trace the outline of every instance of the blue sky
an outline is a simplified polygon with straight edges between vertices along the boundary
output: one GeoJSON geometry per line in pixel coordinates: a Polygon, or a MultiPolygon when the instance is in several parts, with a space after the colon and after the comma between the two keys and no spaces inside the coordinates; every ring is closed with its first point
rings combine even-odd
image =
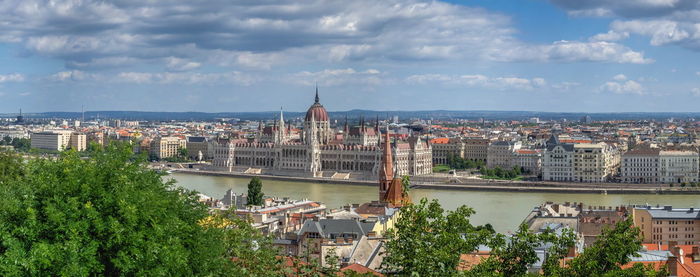
{"type": "Polygon", "coordinates": [[[219,112],[287,110],[304,111],[313,101],[314,84],[318,84],[322,102],[329,110],[369,109],[380,110],[512,110],[596,112],[657,111],[696,111],[700,100],[700,5],[697,0],[519,0],[429,1],[414,0],[296,1],[177,1],[9,1],[0,1],[0,112],[79,111],[83,105],[89,110],[194,111],[219,112]]]}

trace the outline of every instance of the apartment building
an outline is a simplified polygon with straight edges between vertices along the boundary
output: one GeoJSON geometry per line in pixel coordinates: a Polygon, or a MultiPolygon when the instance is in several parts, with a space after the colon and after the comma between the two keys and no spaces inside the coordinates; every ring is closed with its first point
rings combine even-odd
{"type": "Polygon", "coordinates": [[[561,143],[556,136],[552,136],[547,142],[545,151],[543,156],[542,169],[542,179],[546,181],[574,181],[574,144],[566,143],[561,143]]]}
{"type": "Polygon", "coordinates": [[[465,146],[464,142],[459,138],[439,138],[431,140],[433,155],[433,164],[448,164],[448,160],[450,156],[464,158],[465,146]]]}
{"type": "Polygon", "coordinates": [[[615,162],[620,159],[614,158],[615,152],[610,145],[603,143],[581,143],[577,144],[574,144],[574,181],[581,182],[603,182],[605,181],[616,172],[618,164],[615,162]]]}
{"type": "Polygon", "coordinates": [[[542,151],[538,149],[519,149],[514,151],[511,163],[511,167],[514,166],[518,166],[526,170],[531,174],[539,175],[541,173],[542,165],[542,151]]]}
{"type": "Polygon", "coordinates": [[[178,149],[182,148],[186,148],[186,140],[176,137],[157,137],[152,140],[150,146],[150,152],[151,156],[160,159],[174,157],[178,155],[178,149]]]}
{"type": "Polygon", "coordinates": [[[698,167],[699,163],[698,161],[699,157],[697,152],[693,151],[667,150],[662,150],[659,154],[659,174],[661,183],[673,183],[694,182],[698,182],[698,167]]]}
{"type": "Polygon", "coordinates": [[[475,161],[480,161],[486,163],[487,161],[487,157],[488,147],[490,143],[489,139],[477,137],[468,137],[461,140],[464,144],[463,157],[465,159],[475,161]]]}
{"type": "Polygon", "coordinates": [[[700,210],[692,208],[674,208],[671,206],[654,207],[647,205],[642,206],[635,206],[633,209],[633,215],[634,225],[640,229],[643,237],[643,243],[664,244],[668,244],[672,241],[677,241],[679,245],[690,245],[700,243],[700,210]]]}
{"type": "Polygon", "coordinates": [[[2,129],[4,130],[0,130],[0,139],[2,139],[6,137],[10,137],[12,139],[28,138],[30,137],[27,131],[26,130],[8,129],[2,129]]]}
{"type": "Polygon", "coordinates": [[[521,148],[522,146],[521,142],[517,141],[497,141],[490,144],[487,149],[487,167],[492,168],[498,167],[505,168],[509,168],[513,166],[513,152],[521,148]]]}
{"type": "Polygon", "coordinates": [[[79,133],[72,133],[70,136],[70,148],[76,151],[85,151],[87,148],[87,137],[85,134],[79,133]]]}
{"type": "Polygon", "coordinates": [[[621,181],[627,183],[661,183],[661,176],[659,175],[660,159],[660,149],[647,147],[638,147],[627,152],[622,155],[621,172],[621,181]]]}

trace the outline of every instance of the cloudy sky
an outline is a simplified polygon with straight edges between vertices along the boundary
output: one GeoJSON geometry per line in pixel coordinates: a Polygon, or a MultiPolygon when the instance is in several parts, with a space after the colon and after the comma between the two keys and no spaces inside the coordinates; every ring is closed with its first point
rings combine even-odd
{"type": "Polygon", "coordinates": [[[128,0],[105,1],[71,0],[64,1],[0,0],[0,112],[14,112],[20,107],[27,111],[79,111],[83,104],[88,110],[203,111],[235,111],[304,110],[313,102],[314,86],[317,82],[322,102],[329,110],[369,109],[382,110],[509,110],[598,112],[617,111],[698,111],[700,100],[700,0],[513,0],[429,1],[415,0],[289,1],[265,0],[232,1],[128,0]]]}

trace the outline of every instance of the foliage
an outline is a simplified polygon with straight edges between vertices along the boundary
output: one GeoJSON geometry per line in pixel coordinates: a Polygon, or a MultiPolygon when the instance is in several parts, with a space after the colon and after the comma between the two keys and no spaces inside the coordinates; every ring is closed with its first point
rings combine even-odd
{"type": "Polygon", "coordinates": [[[260,231],[252,227],[252,220],[250,217],[242,218],[236,215],[233,211],[228,210],[226,211],[221,211],[202,221],[202,225],[207,228],[220,233],[222,247],[225,251],[225,257],[233,257],[233,266],[229,265],[226,272],[233,273],[231,276],[268,276],[283,275],[284,268],[281,259],[277,257],[278,253],[277,249],[272,244],[272,240],[268,237],[261,234],[260,231]]]}
{"type": "Polygon", "coordinates": [[[460,207],[453,211],[445,212],[436,199],[430,202],[424,198],[417,204],[409,204],[401,208],[395,226],[386,233],[385,257],[382,264],[382,269],[400,276],[450,276],[456,274],[461,253],[468,253],[477,249],[478,245],[484,244],[493,236],[493,232],[485,228],[477,228],[470,223],[469,218],[475,211],[465,206],[460,207]]]}
{"type": "Polygon", "coordinates": [[[12,138],[8,136],[4,136],[0,141],[0,145],[8,145],[13,147],[16,151],[23,152],[28,152],[31,148],[31,143],[30,139],[24,138],[12,138]]]}
{"type": "Polygon", "coordinates": [[[475,161],[467,159],[464,159],[458,156],[453,154],[449,154],[447,158],[447,164],[450,168],[457,169],[468,169],[475,168],[479,169],[484,167],[485,165],[486,164],[482,161],[475,161]]]}
{"type": "Polygon", "coordinates": [[[41,275],[45,274],[78,276],[99,275],[113,276],[120,275],[220,275],[232,267],[229,257],[225,251],[221,229],[202,227],[197,223],[208,216],[207,208],[198,202],[195,193],[175,188],[171,182],[164,182],[159,174],[144,167],[142,159],[135,160],[129,148],[112,146],[104,152],[89,159],[80,159],[74,151],[67,151],[56,159],[34,159],[18,167],[17,159],[2,155],[2,168],[11,168],[13,178],[2,177],[0,184],[0,231],[0,276],[41,275]]]}
{"type": "Polygon", "coordinates": [[[253,177],[250,181],[248,185],[247,200],[247,204],[253,206],[262,206],[263,204],[262,182],[259,177],[253,177]]]}
{"type": "Polygon", "coordinates": [[[407,175],[403,175],[401,180],[402,186],[402,192],[404,197],[407,196],[411,188],[410,178],[411,177],[407,175]]]}
{"type": "Polygon", "coordinates": [[[485,179],[503,179],[510,180],[518,178],[523,172],[522,167],[515,166],[509,170],[505,170],[499,167],[492,168],[488,168],[482,167],[479,172],[484,176],[485,179]]]}
{"type": "Polygon", "coordinates": [[[641,244],[642,240],[641,233],[639,229],[633,226],[632,219],[628,218],[627,220],[618,222],[614,228],[605,228],[598,240],[592,245],[586,248],[580,255],[568,262],[566,266],[552,271],[550,276],[571,276],[575,277],[580,276],[667,276],[665,271],[658,272],[650,268],[639,266],[621,270],[621,266],[630,262],[632,256],[636,254],[642,248],[641,244]]]}
{"type": "Polygon", "coordinates": [[[188,150],[189,149],[180,147],[177,151],[177,155],[180,159],[181,158],[187,159],[189,157],[188,154],[188,150]]]}
{"type": "Polygon", "coordinates": [[[22,160],[20,156],[13,152],[7,151],[0,151],[0,188],[5,185],[8,185],[9,182],[14,181],[22,177],[26,174],[26,170],[23,164],[22,160]]]}
{"type": "Polygon", "coordinates": [[[552,271],[552,268],[558,268],[560,260],[564,257],[570,247],[573,247],[576,237],[572,230],[568,230],[559,235],[548,229],[541,233],[536,234],[529,231],[527,225],[523,224],[519,227],[518,231],[506,240],[505,236],[498,234],[492,239],[490,243],[492,247],[489,258],[477,265],[473,267],[467,275],[476,276],[496,275],[501,276],[522,276],[527,274],[528,267],[539,260],[535,249],[547,245],[548,258],[542,263],[545,273],[552,271]]]}
{"type": "Polygon", "coordinates": [[[433,172],[437,173],[441,173],[448,172],[451,168],[447,165],[435,165],[433,168],[433,172]]]}

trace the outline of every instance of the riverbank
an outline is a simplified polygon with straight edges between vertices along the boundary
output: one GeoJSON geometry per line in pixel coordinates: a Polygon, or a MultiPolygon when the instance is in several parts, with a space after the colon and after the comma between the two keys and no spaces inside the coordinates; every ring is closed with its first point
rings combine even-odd
{"type": "MultiPolygon", "coordinates": [[[[600,194],[655,194],[684,195],[700,195],[700,188],[664,187],[651,184],[637,184],[603,183],[598,184],[584,183],[571,183],[553,182],[507,181],[479,180],[471,179],[465,182],[456,183],[440,182],[432,182],[420,181],[424,178],[417,177],[413,182],[412,188],[423,189],[481,191],[526,192],[555,193],[600,194]]],[[[336,179],[269,175],[232,172],[198,170],[184,169],[171,169],[175,172],[189,174],[246,178],[258,177],[264,180],[272,180],[300,182],[325,183],[370,186],[377,186],[377,181],[336,179]]]]}
{"type": "Polygon", "coordinates": [[[355,185],[374,186],[378,183],[374,181],[354,180],[320,178],[304,177],[286,176],[276,175],[254,174],[236,172],[214,171],[203,170],[181,169],[172,168],[171,171],[181,173],[202,175],[235,177],[248,178],[257,177],[264,180],[273,180],[286,181],[303,182],[326,183],[355,185]]]}

